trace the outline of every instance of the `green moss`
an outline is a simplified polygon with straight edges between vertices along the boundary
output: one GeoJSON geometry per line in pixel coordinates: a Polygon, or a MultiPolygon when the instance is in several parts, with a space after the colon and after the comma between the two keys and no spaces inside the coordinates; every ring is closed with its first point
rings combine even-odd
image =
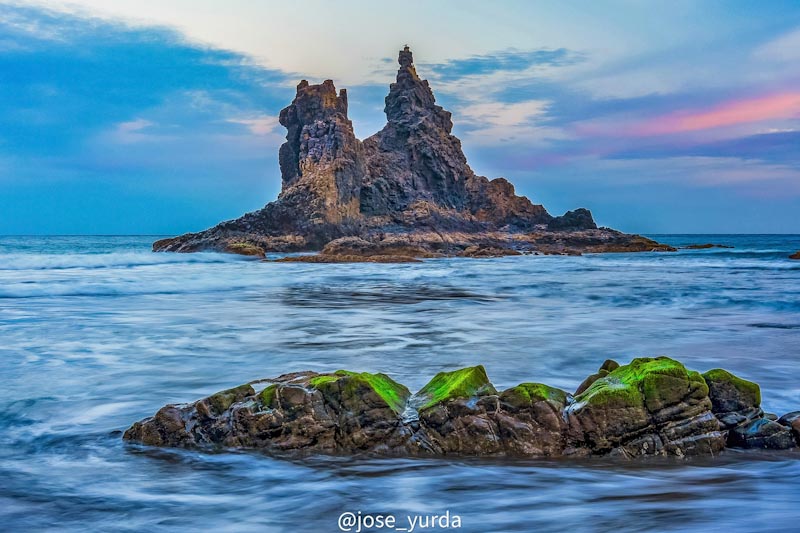
{"type": "Polygon", "coordinates": [[[701,374],[706,382],[721,382],[730,384],[734,388],[742,394],[751,398],[756,406],[761,405],[761,394],[759,385],[753,382],[740,378],[729,372],[723,369],[713,369],[701,374]]]}
{"type": "Polygon", "coordinates": [[[450,372],[440,372],[415,395],[423,402],[419,409],[426,409],[445,401],[460,398],[470,398],[484,391],[491,394],[497,393],[488,378],[485,369],[482,365],[469,367],[450,372]]]}
{"type": "Polygon", "coordinates": [[[362,382],[374,390],[376,394],[384,400],[394,411],[399,413],[403,411],[411,392],[404,386],[397,383],[386,375],[381,373],[375,374],[363,373],[352,375],[352,384],[362,382]]]}
{"type": "Polygon", "coordinates": [[[262,405],[267,408],[272,408],[278,385],[276,384],[272,384],[260,392],[259,397],[262,405]]]}
{"type": "Polygon", "coordinates": [[[689,379],[690,383],[695,387],[699,389],[699,395],[704,396],[708,396],[709,392],[709,388],[704,378],[699,372],[691,370],[687,372],[689,379]]]}
{"type": "Polygon", "coordinates": [[[530,383],[526,382],[505,390],[500,395],[501,400],[509,404],[519,407],[528,406],[540,401],[550,401],[561,404],[565,404],[567,395],[565,391],[539,383],[530,383]]]}
{"type": "Polygon", "coordinates": [[[318,376],[309,380],[309,386],[318,389],[325,389],[329,384],[343,380],[343,395],[355,394],[357,390],[362,387],[370,389],[378,396],[394,411],[398,413],[402,412],[410,395],[410,391],[404,386],[396,382],[384,373],[360,373],[344,370],[338,370],[333,374],[318,376]]]}
{"type": "Polygon", "coordinates": [[[218,392],[206,399],[206,401],[217,414],[224,412],[227,409],[234,403],[242,400],[247,396],[256,394],[255,392],[250,384],[245,384],[237,387],[218,392]]]}
{"type": "Polygon", "coordinates": [[[338,381],[339,377],[332,375],[322,375],[309,379],[309,385],[313,388],[318,389],[326,384],[338,381]]]}
{"type": "Polygon", "coordinates": [[[686,368],[679,362],[666,357],[656,358],[637,358],[627,365],[621,366],[593,383],[588,389],[575,398],[575,402],[583,402],[594,405],[616,408],[645,406],[651,410],[659,409],[681,400],[688,393],[687,382],[689,378],[686,368]]]}

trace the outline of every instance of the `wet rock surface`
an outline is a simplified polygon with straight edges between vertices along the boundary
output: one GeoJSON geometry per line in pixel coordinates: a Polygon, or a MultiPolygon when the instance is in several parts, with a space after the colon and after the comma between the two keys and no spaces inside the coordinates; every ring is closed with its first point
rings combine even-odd
{"type": "MultiPolygon", "coordinates": [[[[154,242],[154,251],[190,252],[208,250],[257,256],[269,252],[321,251],[330,242],[345,237],[357,237],[376,246],[375,261],[389,261],[379,249],[400,242],[419,250],[413,257],[449,256],[484,257],[510,254],[466,252],[474,247],[489,249],[552,253],[670,251],[675,249],[646,238],[597,227],[590,211],[581,207],[554,218],[544,207],[516,194],[513,184],[501,177],[493,180],[475,174],[467,162],[459,139],[452,134],[451,114],[436,103],[430,85],[417,74],[410,49],[400,50],[398,75],[385,100],[387,121],[383,129],[362,142],[356,138],[349,118],[346,89],[338,92],[330,79],[316,86],[301,80],[294,101],[280,112],[280,122],[287,130],[286,140],[278,152],[283,186],[277,200],[259,210],[200,232],[154,242]]],[[[367,253],[354,254],[320,254],[328,257],[306,261],[322,262],[363,261],[367,253]]]]}
{"type": "Polygon", "coordinates": [[[796,446],[797,442],[791,428],[776,421],[761,409],[761,397],[760,388],[757,384],[738,377],[722,369],[714,369],[702,374],[709,388],[709,396],[713,405],[712,410],[727,434],[727,446],[742,448],[787,449],[796,446]]]}
{"type": "Polygon", "coordinates": [[[253,382],[220,392],[190,404],[164,406],[154,415],[130,426],[123,439],[151,446],[260,449],[269,452],[293,452],[396,455],[523,456],[616,456],[623,457],[716,455],[726,447],[785,449],[796,447],[800,436],[800,411],[772,420],[761,411],[758,386],[719,369],[700,374],[667,357],[635,359],[622,367],[610,360],[582,384],[576,396],[541,383],[526,382],[498,392],[481,365],[438,374],[415,395],[385,374],[359,373],[341,370],[331,373],[301,372],[253,382]]]}
{"type": "Polygon", "coordinates": [[[728,249],[732,249],[735,247],[729,245],[709,243],[702,244],[692,244],[682,247],[684,249],[695,250],[710,249],[715,248],[728,249]]]}

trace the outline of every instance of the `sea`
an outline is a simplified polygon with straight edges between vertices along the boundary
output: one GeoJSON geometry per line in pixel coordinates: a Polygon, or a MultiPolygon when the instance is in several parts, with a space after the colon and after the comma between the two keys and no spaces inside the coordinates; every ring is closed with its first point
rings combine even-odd
{"type": "Polygon", "coordinates": [[[719,366],[761,385],[764,410],[780,415],[800,408],[800,262],[787,259],[800,245],[799,235],[649,235],[674,246],[711,242],[734,247],[652,253],[427,260],[417,264],[316,264],[264,262],[232,255],[153,253],[150,245],[159,236],[0,236],[0,531],[346,531],[432,531],[447,528],[465,531],[792,531],[800,525],[800,451],[727,451],[716,457],[680,459],[533,459],[452,457],[419,459],[340,456],[274,456],[254,451],[208,452],[144,447],[122,442],[122,431],[167,403],[189,402],[252,380],[300,370],[383,372],[416,391],[438,372],[482,363],[498,390],[525,381],[543,382],[571,392],[608,357],[624,363],[638,356],[668,355],[701,372],[719,366]],[[376,526],[377,517],[393,517],[394,528],[376,526]]]}

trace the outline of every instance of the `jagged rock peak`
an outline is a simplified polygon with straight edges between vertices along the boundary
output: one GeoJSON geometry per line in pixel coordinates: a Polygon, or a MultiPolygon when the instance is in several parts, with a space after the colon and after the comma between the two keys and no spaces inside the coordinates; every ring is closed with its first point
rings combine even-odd
{"type": "Polygon", "coordinates": [[[347,116],[348,108],[346,88],[337,93],[332,80],[325,80],[322,84],[310,85],[307,80],[302,80],[297,87],[297,93],[292,103],[280,112],[279,121],[287,130],[286,142],[280,148],[279,159],[284,188],[292,183],[303,174],[304,167],[323,161],[332,161],[341,155],[341,148],[351,140],[355,140],[351,122],[347,116]]]}
{"type": "Polygon", "coordinates": [[[332,80],[325,80],[322,84],[312,85],[303,79],[297,86],[297,93],[292,103],[280,112],[279,121],[287,130],[286,142],[280,147],[279,160],[282,177],[282,190],[278,200],[289,200],[296,219],[337,223],[359,216],[359,196],[366,171],[362,144],[355,136],[351,122],[347,116],[348,107],[346,90],[342,89],[338,94],[332,80]]]}
{"type": "Polygon", "coordinates": [[[435,98],[427,80],[422,80],[418,75],[413,63],[413,56],[408,46],[399,52],[398,62],[400,66],[397,75],[396,82],[390,85],[390,91],[385,100],[386,105],[385,110],[389,123],[394,123],[398,126],[417,127],[421,120],[428,119],[448,133],[452,130],[451,114],[435,103],[435,98]]]}

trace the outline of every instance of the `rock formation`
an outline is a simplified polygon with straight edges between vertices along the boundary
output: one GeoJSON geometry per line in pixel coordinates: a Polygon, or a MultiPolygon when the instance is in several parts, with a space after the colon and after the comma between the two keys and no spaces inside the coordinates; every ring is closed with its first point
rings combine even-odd
{"type": "MultiPolygon", "coordinates": [[[[542,207],[515,193],[513,185],[503,178],[491,180],[475,174],[467,163],[459,139],[452,135],[451,114],[436,104],[428,82],[418,76],[408,47],[399,53],[400,68],[385,100],[386,126],[362,143],[356,138],[347,115],[347,91],[337,93],[331,79],[317,86],[301,80],[294,101],[280,112],[280,123],[287,128],[286,142],[280,147],[279,158],[283,187],[277,200],[236,220],[227,221],[205,231],[157,241],[153,250],[186,252],[208,250],[263,256],[266,251],[285,252],[319,250],[335,239],[356,237],[378,249],[406,245],[422,251],[421,255],[462,255],[465,250],[475,246],[495,251],[477,256],[502,255],[516,250],[561,253],[673,250],[650,239],[597,227],[589,210],[577,209],[555,218],[542,207]]],[[[327,259],[304,260],[346,260],[347,255],[328,254],[327,259]]]]}
{"type": "Polygon", "coordinates": [[[718,455],[725,447],[787,449],[800,444],[800,412],[789,413],[780,419],[761,410],[759,386],[719,369],[700,374],[667,357],[635,359],[624,367],[607,360],[598,373],[586,379],[575,395],[543,384],[526,382],[502,391],[495,390],[482,365],[438,374],[415,395],[385,374],[359,373],[341,370],[331,373],[300,372],[241,385],[190,404],[164,406],[154,416],[133,424],[124,434],[124,439],[152,446],[259,449],[271,452],[368,453],[381,455],[558,456],[608,455],[624,457],[718,455]]]}

